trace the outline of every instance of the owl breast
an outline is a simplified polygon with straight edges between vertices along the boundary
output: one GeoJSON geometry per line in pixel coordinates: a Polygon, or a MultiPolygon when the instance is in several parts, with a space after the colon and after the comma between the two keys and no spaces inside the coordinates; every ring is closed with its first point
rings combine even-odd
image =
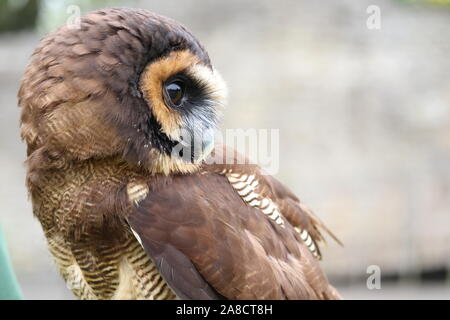
{"type": "Polygon", "coordinates": [[[56,234],[48,240],[48,245],[60,272],[66,282],[67,287],[80,299],[135,299],[158,300],[176,299],[175,295],[161,276],[153,263],[136,240],[131,238],[120,244],[104,244],[100,250],[90,250],[90,243],[69,245],[60,235],[56,234]]]}
{"type": "Polygon", "coordinates": [[[29,185],[33,201],[34,212],[41,223],[47,239],[49,249],[54,258],[59,271],[65,280],[68,287],[79,299],[175,299],[176,296],[161,276],[155,265],[145,252],[126,223],[118,218],[113,208],[104,204],[109,195],[115,195],[120,188],[138,177],[137,173],[132,172],[123,164],[110,159],[90,162],[55,172],[47,172],[39,179],[39,183],[29,185]]]}

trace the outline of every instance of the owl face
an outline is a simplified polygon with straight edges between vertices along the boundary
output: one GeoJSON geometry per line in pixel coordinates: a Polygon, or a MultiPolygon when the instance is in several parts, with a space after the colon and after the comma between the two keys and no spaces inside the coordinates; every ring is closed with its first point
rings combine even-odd
{"type": "Polygon", "coordinates": [[[140,87],[147,105],[151,105],[153,116],[169,140],[163,148],[171,157],[171,161],[182,161],[182,163],[199,163],[211,150],[213,143],[214,132],[218,122],[220,111],[223,105],[224,97],[224,87],[217,71],[199,61],[198,57],[193,54],[188,50],[170,52],[167,56],[148,64],[140,78],[140,87]]]}
{"type": "Polygon", "coordinates": [[[153,173],[191,172],[197,168],[213,144],[213,133],[218,123],[225,98],[225,86],[219,74],[212,66],[207,53],[190,32],[174,21],[144,10],[130,9],[109,9],[91,13],[81,19],[80,28],[74,29],[64,26],[45,38],[36,50],[28,67],[19,94],[19,104],[22,108],[22,136],[27,143],[29,155],[42,158],[42,163],[80,161],[92,158],[121,157],[131,165],[143,168],[153,173]]]}

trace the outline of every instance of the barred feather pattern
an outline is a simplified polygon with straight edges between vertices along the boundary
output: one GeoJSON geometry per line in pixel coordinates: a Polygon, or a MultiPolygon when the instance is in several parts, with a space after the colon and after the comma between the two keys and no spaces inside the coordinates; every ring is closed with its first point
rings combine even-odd
{"type": "MultiPolygon", "coordinates": [[[[237,174],[230,169],[225,169],[220,173],[225,175],[232,186],[237,192],[243,200],[246,203],[250,206],[257,208],[269,218],[281,227],[285,227],[285,219],[274,201],[268,197],[261,195],[257,188],[259,185],[259,181],[255,174],[249,174],[237,172],[237,174]]],[[[294,226],[294,230],[300,235],[300,237],[316,259],[321,259],[321,257],[318,246],[306,229],[302,229],[298,226],[294,226]]]]}
{"type": "Polygon", "coordinates": [[[59,234],[48,239],[49,249],[53,256],[60,272],[66,282],[67,287],[80,299],[118,299],[163,300],[177,298],[163,279],[153,263],[137,241],[131,237],[121,245],[111,246],[102,246],[93,252],[81,245],[76,250],[70,250],[68,245],[59,234]]]}
{"type": "Polygon", "coordinates": [[[126,223],[116,222],[115,226],[102,211],[102,202],[108,195],[115,196],[121,187],[138,175],[119,162],[111,160],[101,160],[88,162],[47,176],[42,176],[38,184],[29,182],[31,188],[35,215],[39,218],[47,239],[49,250],[53,256],[60,273],[65,280],[68,288],[80,299],[176,299],[176,296],[161,276],[155,265],[146,253],[126,223]]]}

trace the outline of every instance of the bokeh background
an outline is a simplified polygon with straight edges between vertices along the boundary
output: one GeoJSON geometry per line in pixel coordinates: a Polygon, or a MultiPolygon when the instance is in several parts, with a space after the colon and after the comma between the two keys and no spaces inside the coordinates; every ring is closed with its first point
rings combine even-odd
{"type": "Polygon", "coordinates": [[[75,4],[85,13],[95,8],[116,6],[141,7],[176,19],[193,31],[206,47],[215,65],[230,86],[229,103],[222,128],[280,129],[280,169],[277,176],[320,216],[345,244],[342,248],[330,240],[322,264],[331,280],[347,299],[369,299],[450,298],[450,1],[365,0],[317,1],[282,0],[173,1],[155,0],[146,1],[92,0],[77,1],[45,0],[0,1],[0,223],[5,231],[14,265],[25,299],[73,299],[58,275],[48,252],[40,225],[33,217],[25,186],[25,146],[19,139],[19,113],[16,96],[22,75],[30,55],[42,36],[66,21],[70,15],[66,8],[75,4]],[[382,278],[380,290],[369,290],[366,285],[367,268],[372,265],[380,266],[382,278]],[[381,30],[371,30],[366,27],[368,5],[377,5],[381,11],[381,30]]]}

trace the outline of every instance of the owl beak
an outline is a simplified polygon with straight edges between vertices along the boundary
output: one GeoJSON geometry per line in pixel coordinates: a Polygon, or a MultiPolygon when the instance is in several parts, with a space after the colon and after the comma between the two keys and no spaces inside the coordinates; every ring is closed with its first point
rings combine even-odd
{"type": "Polygon", "coordinates": [[[195,162],[199,162],[203,160],[211,153],[214,146],[214,139],[215,131],[212,127],[202,131],[201,135],[198,139],[194,139],[194,160],[195,162]]]}
{"type": "Polygon", "coordinates": [[[204,159],[211,154],[212,151],[214,147],[214,134],[213,134],[207,139],[202,141],[202,159],[204,159]]]}
{"type": "Polygon", "coordinates": [[[215,135],[215,128],[209,128],[201,130],[183,130],[182,129],[183,133],[178,141],[179,145],[173,149],[175,156],[179,155],[181,150],[182,157],[184,161],[188,162],[199,163],[205,159],[212,151],[214,147],[215,135]]]}

